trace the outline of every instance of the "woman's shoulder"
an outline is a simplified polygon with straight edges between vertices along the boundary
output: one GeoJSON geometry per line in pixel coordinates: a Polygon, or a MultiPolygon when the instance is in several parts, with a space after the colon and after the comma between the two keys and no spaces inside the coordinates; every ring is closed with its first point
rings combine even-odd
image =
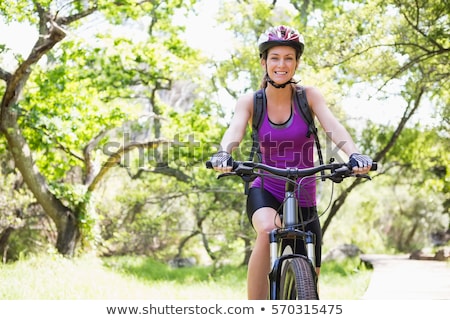
{"type": "Polygon", "coordinates": [[[245,93],[238,98],[238,101],[247,102],[245,103],[251,102],[253,101],[253,97],[255,92],[251,91],[250,91],[246,93],[245,93]]]}
{"type": "Polygon", "coordinates": [[[250,111],[252,109],[253,105],[253,96],[254,92],[247,92],[240,96],[237,101],[237,107],[240,108],[244,108],[250,111]]]}
{"type": "Polygon", "coordinates": [[[320,89],[315,86],[309,85],[306,85],[302,86],[305,90],[308,93],[315,94],[319,93],[320,95],[320,89]]]}
{"type": "Polygon", "coordinates": [[[320,90],[320,89],[314,86],[304,86],[305,92],[309,103],[313,103],[317,101],[322,101],[323,99],[323,95],[320,90]]]}

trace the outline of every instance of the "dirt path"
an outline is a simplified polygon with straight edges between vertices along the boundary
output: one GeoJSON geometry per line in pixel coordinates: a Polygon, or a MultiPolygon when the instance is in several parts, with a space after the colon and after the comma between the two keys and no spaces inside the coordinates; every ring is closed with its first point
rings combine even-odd
{"type": "Polygon", "coordinates": [[[365,300],[388,299],[400,299],[404,300],[413,299],[430,299],[435,300],[446,299],[450,299],[450,262],[431,261],[423,260],[412,260],[406,255],[399,256],[385,255],[374,255],[369,254],[360,256],[362,260],[370,262],[374,267],[374,271],[368,288],[362,299],[365,300]]]}

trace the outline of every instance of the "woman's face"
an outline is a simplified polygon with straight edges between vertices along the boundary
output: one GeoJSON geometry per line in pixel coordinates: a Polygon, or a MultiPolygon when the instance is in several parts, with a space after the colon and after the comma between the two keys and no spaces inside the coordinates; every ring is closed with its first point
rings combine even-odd
{"type": "Polygon", "coordinates": [[[293,78],[297,68],[298,64],[296,57],[296,50],[289,46],[277,46],[268,50],[267,58],[261,62],[262,66],[266,69],[269,76],[275,83],[281,84],[285,83],[289,81],[293,78]]]}

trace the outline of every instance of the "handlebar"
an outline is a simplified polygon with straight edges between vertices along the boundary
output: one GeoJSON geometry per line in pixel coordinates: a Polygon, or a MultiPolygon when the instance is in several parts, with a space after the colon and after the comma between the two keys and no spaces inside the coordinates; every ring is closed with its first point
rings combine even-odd
{"type": "MultiPolygon", "coordinates": [[[[231,172],[223,173],[218,176],[218,179],[227,176],[236,175],[246,180],[251,180],[263,174],[258,172],[254,169],[259,169],[280,177],[283,177],[295,180],[302,177],[312,176],[322,171],[329,172],[329,174],[325,174],[320,177],[332,180],[333,182],[340,183],[345,178],[354,176],[352,177],[371,179],[369,175],[365,174],[355,174],[352,169],[349,163],[338,163],[332,162],[314,167],[308,168],[285,168],[287,169],[273,167],[266,164],[250,161],[233,161],[232,169],[231,172]]],[[[377,163],[373,162],[370,171],[377,171],[377,163]]],[[[205,166],[209,169],[213,168],[211,161],[207,161],[205,166]]]]}

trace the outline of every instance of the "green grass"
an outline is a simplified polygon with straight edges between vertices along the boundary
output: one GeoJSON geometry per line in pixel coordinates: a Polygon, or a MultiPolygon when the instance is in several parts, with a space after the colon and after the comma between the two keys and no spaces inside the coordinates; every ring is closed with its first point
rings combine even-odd
{"type": "Polygon", "coordinates": [[[322,262],[321,273],[319,279],[319,290],[321,299],[350,300],[356,300],[361,299],[368,287],[372,273],[372,269],[365,266],[358,257],[350,258],[340,261],[334,261],[322,262]]]}
{"type": "MultiPolygon", "coordinates": [[[[161,299],[212,300],[246,299],[246,268],[229,266],[218,269],[213,275],[212,267],[198,267],[174,269],[162,263],[143,257],[125,257],[99,258],[90,256],[68,259],[55,255],[42,255],[22,259],[16,262],[9,264],[0,265],[0,300],[19,299],[161,299]]],[[[320,291],[321,299],[360,299],[367,287],[371,271],[358,269],[358,262],[354,260],[348,260],[342,263],[328,262],[323,264],[320,280],[320,291]]]]}

